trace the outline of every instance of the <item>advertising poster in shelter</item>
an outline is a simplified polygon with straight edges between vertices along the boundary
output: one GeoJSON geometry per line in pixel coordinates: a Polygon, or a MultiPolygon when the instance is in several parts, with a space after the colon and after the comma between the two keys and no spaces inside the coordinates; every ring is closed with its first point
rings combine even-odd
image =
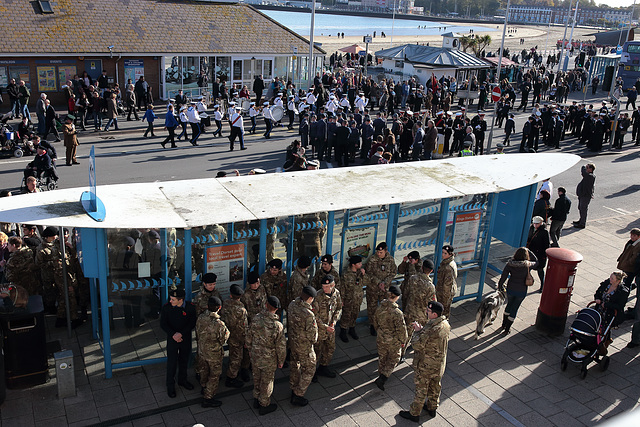
{"type": "Polygon", "coordinates": [[[130,78],[134,85],[136,81],[138,81],[141,76],[144,76],[144,65],[143,60],[130,59],[124,61],[124,72],[125,82],[127,82],[130,78]]]}
{"type": "Polygon", "coordinates": [[[453,233],[452,244],[456,253],[456,262],[462,263],[474,260],[476,250],[482,216],[482,211],[473,211],[471,212],[457,213],[455,216],[455,221],[453,233]]]}
{"type": "Polygon", "coordinates": [[[375,251],[377,235],[377,224],[367,224],[369,225],[355,226],[344,228],[342,239],[342,253],[341,268],[345,270],[349,265],[348,261],[350,256],[359,255],[363,258],[363,264],[375,251]]]}
{"type": "Polygon", "coordinates": [[[37,66],[38,86],[38,92],[57,91],[56,76],[56,66],[37,66]]]}
{"type": "Polygon", "coordinates": [[[246,254],[247,242],[235,242],[231,243],[207,246],[205,252],[205,272],[211,272],[217,274],[217,288],[225,300],[229,297],[229,289],[231,285],[237,284],[244,288],[246,273],[246,254]]]}

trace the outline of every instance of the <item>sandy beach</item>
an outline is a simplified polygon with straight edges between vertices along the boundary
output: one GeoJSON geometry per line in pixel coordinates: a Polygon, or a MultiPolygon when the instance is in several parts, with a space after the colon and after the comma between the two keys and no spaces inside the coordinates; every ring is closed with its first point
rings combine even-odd
{"type": "MultiPolygon", "coordinates": [[[[556,41],[562,38],[564,33],[564,26],[520,26],[515,25],[507,27],[518,31],[514,33],[507,33],[504,46],[512,52],[519,52],[524,48],[537,47],[539,51],[544,51],[548,36],[548,44],[547,51],[556,53],[556,41]],[[525,38],[525,45],[520,45],[520,38],[525,38]]],[[[382,49],[409,43],[413,44],[417,43],[422,44],[430,43],[431,46],[441,46],[443,38],[439,35],[394,36],[393,41],[388,33],[386,38],[376,37],[369,45],[369,49],[372,53],[382,49]]],[[[322,47],[328,55],[340,49],[357,43],[364,46],[361,36],[346,36],[340,39],[330,36],[321,36],[315,35],[315,42],[322,43],[322,47]]],[[[502,34],[502,25],[492,25],[484,25],[484,27],[495,29],[499,31],[475,32],[479,36],[488,34],[493,38],[488,50],[495,52],[500,47],[502,34]]],[[[597,32],[594,28],[574,28],[573,40],[593,40],[593,37],[584,37],[585,34],[597,32]]],[[[570,26],[566,34],[568,39],[571,30],[570,26]]]]}

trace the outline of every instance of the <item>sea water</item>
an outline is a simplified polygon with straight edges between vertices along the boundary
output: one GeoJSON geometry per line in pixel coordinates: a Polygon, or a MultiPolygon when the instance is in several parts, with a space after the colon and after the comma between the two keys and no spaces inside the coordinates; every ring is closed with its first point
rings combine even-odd
{"type": "MultiPolygon", "coordinates": [[[[316,12],[315,19],[315,28],[314,35],[319,36],[336,36],[344,31],[345,36],[359,36],[372,35],[376,30],[376,36],[380,36],[383,31],[388,38],[392,33],[392,18],[377,18],[373,17],[324,14],[316,12]]],[[[456,32],[462,34],[468,34],[471,29],[477,32],[497,31],[495,28],[469,25],[452,25],[451,23],[417,20],[395,19],[393,26],[393,35],[439,35],[446,32],[456,32]]],[[[267,10],[260,11],[293,31],[303,36],[309,36],[311,13],[267,10]]]]}

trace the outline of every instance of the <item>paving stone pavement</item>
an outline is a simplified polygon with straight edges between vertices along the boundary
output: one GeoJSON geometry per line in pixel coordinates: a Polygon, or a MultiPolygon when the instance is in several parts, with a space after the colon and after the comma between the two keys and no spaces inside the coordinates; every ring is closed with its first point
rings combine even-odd
{"type": "MultiPolygon", "coordinates": [[[[77,396],[61,399],[56,398],[55,370],[51,371],[51,379],[48,383],[25,390],[8,390],[7,399],[0,409],[1,426],[86,426],[90,425],[147,426],[191,426],[197,423],[212,426],[360,426],[411,425],[397,415],[399,410],[408,408],[413,396],[412,353],[408,352],[407,362],[398,366],[382,392],[371,383],[377,376],[376,344],[365,325],[359,325],[360,340],[343,343],[338,340],[334,365],[339,374],[335,379],[320,378],[308,391],[309,405],[300,409],[289,404],[288,370],[278,370],[273,398],[280,408],[272,414],[260,417],[252,406],[251,385],[239,390],[220,387],[221,408],[201,409],[199,389],[188,391],[178,388],[178,398],[168,399],[164,386],[164,364],[115,371],[112,379],[105,379],[99,349],[90,337],[86,326],[78,329],[71,340],[60,330],[49,328],[50,339],[56,339],[75,353],[77,396]]],[[[537,332],[534,325],[540,294],[534,291],[527,296],[510,335],[504,336],[496,331],[497,325],[491,326],[480,340],[474,340],[475,314],[478,304],[474,299],[456,302],[452,310],[451,333],[446,372],[442,382],[441,404],[436,419],[421,417],[421,423],[436,426],[589,426],[638,407],[640,392],[640,368],[638,352],[624,348],[630,338],[631,322],[626,322],[613,333],[614,341],[610,347],[611,365],[605,373],[594,363],[585,380],[579,379],[579,367],[570,365],[564,373],[560,371],[560,359],[568,334],[553,338],[537,332]]],[[[615,269],[615,259],[628,238],[628,230],[639,225],[640,220],[632,216],[619,216],[588,222],[586,230],[565,229],[560,246],[576,250],[585,257],[579,265],[569,313],[568,326],[577,311],[590,301],[598,284],[615,269]]],[[[500,267],[513,249],[498,242],[492,245],[491,262],[500,267]]],[[[488,272],[486,293],[497,283],[497,272],[488,272]]]]}

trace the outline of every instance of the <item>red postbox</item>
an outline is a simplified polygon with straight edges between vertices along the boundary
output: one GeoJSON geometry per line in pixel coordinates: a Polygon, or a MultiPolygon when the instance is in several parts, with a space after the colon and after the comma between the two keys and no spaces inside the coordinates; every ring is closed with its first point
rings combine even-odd
{"type": "Polygon", "coordinates": [[[583,260],[583,256],[577,252],[564,248],[548,248],[546,252],[548,259],[548,264],[545,276],[543,291],[536,319],[536,329],[550,335],[561,335],[564,331],[576,273],[577,269],[577,264],[583,260]]]}

